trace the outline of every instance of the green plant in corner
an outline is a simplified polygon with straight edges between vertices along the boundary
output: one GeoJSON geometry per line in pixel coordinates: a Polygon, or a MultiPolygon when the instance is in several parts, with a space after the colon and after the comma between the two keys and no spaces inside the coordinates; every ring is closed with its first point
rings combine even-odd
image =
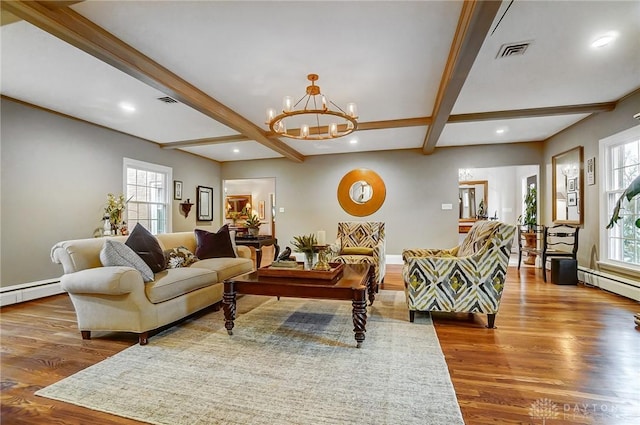
{"type": "Polygon", "coordinates": [[[533,226],[537,225],[537,192],[536,188],[530,187],[524,199],[525,207],[524,215],[522,218],[522,224],[527,225],[530,232],[533,230],[533,226]]]}
{"type": "MultiPolygon", "coordinates": [[[[619,198],[613,211],[609,222],[606,228],[611,229],[621,217],[619,215],[622,208],[622,204],[625,198],[630,202],[633,198],[640,194],[640,175],[634,179],[619,198]]],[[[640,218],[635,221],[635,227],[640,228],[640,218]]]]}

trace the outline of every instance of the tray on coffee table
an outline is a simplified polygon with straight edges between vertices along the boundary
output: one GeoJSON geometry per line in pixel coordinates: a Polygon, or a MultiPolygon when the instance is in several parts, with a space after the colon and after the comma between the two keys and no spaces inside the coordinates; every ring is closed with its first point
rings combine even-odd
{"type": "Polygon", "coordinates": [[[331,269],[327,271],[315,270],[304,270],[304,263],[298,262],[296,268],[281,268],[269,266],[262,267],[257,270],[259,276],[268,277],[285,277],[290,278],[313,279],[326,280],[333,281],[339,279],[343,272],[344,264],[340,263],[329,263],[331,269]]]}

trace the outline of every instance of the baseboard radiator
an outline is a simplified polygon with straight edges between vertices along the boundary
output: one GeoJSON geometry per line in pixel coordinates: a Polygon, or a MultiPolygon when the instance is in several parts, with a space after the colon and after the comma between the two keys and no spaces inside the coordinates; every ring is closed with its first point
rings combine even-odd
{"type": "Polygon", "coordinates": [[[61,287],[59,279],[55,279],[53,280],[46,280],[4,287],[0,288],[0,307],[2,307],[10,305],[59,294],[66,292],[61,287]]]}
{"type": "Polygon", "coordinates": [[[607,291],[635,300],[640,302],[640,282],[623,276],[615,275],[600,271],[582,267],[578,267],[578,280],[583,282],[587,285],[594,286],[607,291]]]}

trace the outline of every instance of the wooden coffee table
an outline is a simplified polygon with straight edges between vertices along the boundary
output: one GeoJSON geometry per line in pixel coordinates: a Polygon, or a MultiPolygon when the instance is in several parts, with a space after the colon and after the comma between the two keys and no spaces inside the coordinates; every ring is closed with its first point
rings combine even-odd
{"type": "MultiPolygon", "coordinates": [[[[352,313],[355,337],[358,349],[365,339],[367,292],[374,283],[374,277],[373,268],[367,264],[344,265],[343,276],[336,281],[287,277],[261,276],[257,271],[226,280],[224,284],[223,304],[225,319],[225,327],[229,335],[233,334],[234,321],[236,316],[236,297],[237,293],[246,294],[285,297],[311,298],[337,300],[351,300],[353,308],[352,313]]],[[[370,300],[373,304],[373,291],[370,291],[370,300]]]]}

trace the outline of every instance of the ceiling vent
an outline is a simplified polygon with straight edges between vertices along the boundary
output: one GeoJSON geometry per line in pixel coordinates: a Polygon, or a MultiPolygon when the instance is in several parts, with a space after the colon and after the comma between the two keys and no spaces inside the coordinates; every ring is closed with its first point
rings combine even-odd
{"type": "Polygon", "coordinates": [[[525,42],[511,43],[502,45],[496,57],[497,58],[504,58],[514,56],[519,56],[523,55],[531,43],[531,41],[523,41],[525,42]]]}
{"type": "Polygon", "coordinates": [[[176,100],[168,96],[164,96],[166,97],[161,97],[157,99],[160,100],[160,101],[168,104],[178,103],[176,100]]]}

